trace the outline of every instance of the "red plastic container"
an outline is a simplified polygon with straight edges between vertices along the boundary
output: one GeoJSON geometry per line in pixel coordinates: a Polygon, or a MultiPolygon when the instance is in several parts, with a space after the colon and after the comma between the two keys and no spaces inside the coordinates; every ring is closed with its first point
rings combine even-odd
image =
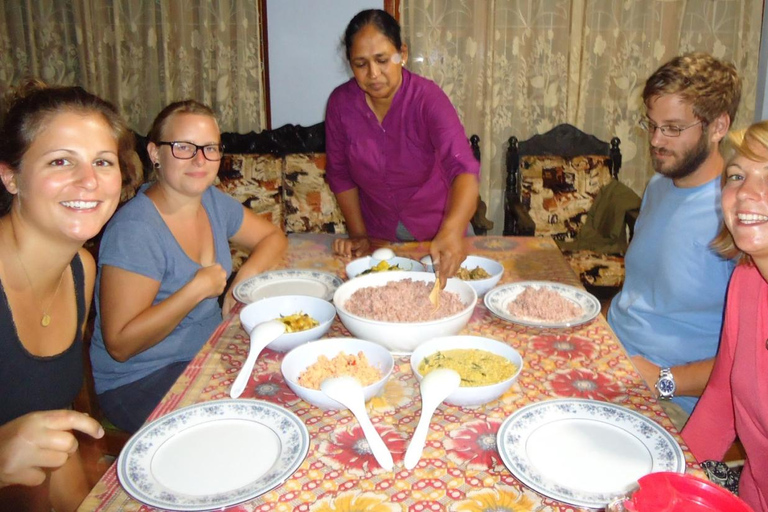
{"type": "Polygon", "coordinates": [[[725,489],[709,481],[686,474],[667,472],[660,472],[647,475],[638,480],[638,488],[627,497],[613,502],[606,509],[607,511],[628,512],[755,512],[745,502],[725,489]]]}

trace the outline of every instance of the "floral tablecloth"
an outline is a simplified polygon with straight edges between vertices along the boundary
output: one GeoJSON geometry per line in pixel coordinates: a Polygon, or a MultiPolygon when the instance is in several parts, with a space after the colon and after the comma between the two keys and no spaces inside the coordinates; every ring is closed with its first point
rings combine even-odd
{"type": "MultiPolygon", "coordinates": [[[[395,357],[395,369],[382,394],[367,403],[369,414],[395,458],[395,470],[389,473],[380,468],[371,454],[357,422],[349,411],[323,411],[302,401],[287,387],[280,372],[281,354],[265,349],[256,364],[253,380],[240,398],[260,398],[286,407],[304,421],[312,438],[309,454],[297,472],[281,486],[249,502],[230,508],[239,511],[281,511],[308,512],[353,511],[396,512],[448,511],[463,512],[500,511],[581,510],[537,494],[517,481],[502,463],[496,449],[496,431],[507,416],[527,404],[554,398],[590,398],[626,406],[651,418],[675,435],[684,450],[689,471],[700,472],[692,456],[630,361],[603,317],[571,329],[549,330],[516,325],[493,316],[480,300],[464,334],[480,335],[507,342],[521,353],[525,364],[518,382],[499,400],[478,408],[462,408],[442,404],[433,419],[421,462],[411,472],[403,468],[402,459],[419,417],[421,403],[417,383],[406,356],[395,357]]],[[[199,402],[229,398],[228,391],[247,354],[249,342],[235,312],[223,322],[151,416],[151,420],[176,409],[199,402]]],[[[497,259],[506,270],[500,284],[523,280],[546,280],[581,286],[553,241],[546,238],[477,237],[468,239],[469,253],[497,259]]],[[[285,267],[326,270],[345,278],[344,261],[330,254],[331,235],[293,235],[285,261],[285,267]]],[[[82,505],[80,511],[152,510],[123,492],[113,464],[82,505]]],[[[419,258],[428,253],[428,243],[391,244],[397,255],[419,258]]],[[[350,336],[337,318],[327,337],[350,336]]]]}

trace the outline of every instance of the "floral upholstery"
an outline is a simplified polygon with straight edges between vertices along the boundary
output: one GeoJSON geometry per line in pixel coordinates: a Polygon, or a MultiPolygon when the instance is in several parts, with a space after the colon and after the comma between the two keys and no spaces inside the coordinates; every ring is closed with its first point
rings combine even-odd
{"type": "Polygon", "coordinates": [[[599,190],[612,179],[609,167],[610,157],[593,155],[575,157],[567,159],[560,156],[521,156],[520,161],[521,176],[520,191],[520,201],[527,210],[535,224],[535,236],[552,236],[555,240],[566,241],[572,240],[585,220],[587,214],[599,190]]]}
{"type": "Polygon", "coordinates": [[[563,253],[574,271],[585,285],[604,287],[622,287],[624,279],[624,258],[620,255],[604,254],[586,250],[581,251],[565,252],[563,253]]]}
{"type": "Polygon", "coordinates": [[[300,232],[331,233],[346,233],[346,229],[343,216],[339,208],[334,195],[331,191],[325,179],[325,165],[326,161],[324,153],[287,154],[284,159],[283,186],[283,203],[285,215],[284,227],[287,233],[300,232]]]}
{"type": "Polygon", "coordinates": [[[217,187],[235,198],[246,207],[263,216],[278,226],[282,226],[283,222],[282,195],[281,191],[283,162],[282,158],[267,154],[228,154],[222,159],[216,183],[217,187]]]}

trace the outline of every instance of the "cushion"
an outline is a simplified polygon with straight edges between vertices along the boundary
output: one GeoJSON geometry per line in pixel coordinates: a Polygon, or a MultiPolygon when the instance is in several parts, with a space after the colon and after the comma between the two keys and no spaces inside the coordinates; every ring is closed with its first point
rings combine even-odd
{"type": "Polygon", "coordinates": [[[551,236],[556,240],[572,240],[583,223],[596,195],[603,186],[612,180],[608,164],[609,156],[593,155],[579,156],[567,159],[560,156],[524,156],[520,158],[521,180],[521,202],[528,211],[536,227],[535,235],[551,236]]]}
{"type": "Polygon", "coordinates": [[[346,233],[346,229],[343,216],[334,196],[325,179],[325,170],[326,158],[324,153],[303,153],[286,155],[284,168],[282,197],[285,214],[285,232],[290,233],[304,232],[321,233],[346,233]]]}
{"type": "Polygon", "coordinates": [[[573,270],[579,277],[583,284],[598,287],[619,287],[623,284],[625,272],[624,269],[624,259],[621,255],[597,253],[592,251],[582,250],[583,251],[563,252],[573,270]]]}
{"type": "MultiPolygon", "coordinates": [[[[282,227],[283,220],[282,209],[282,175],[283,163],[282,158],[269,154],[226,154],[222,159],[215,185],[221,190],[229,194],[246,207],[263,216],[278,226],[282,227]]],[[[248,256],[249,252],[233,243],[230,243],[233,266],[233,273],[237,271],[248,256]]]]}

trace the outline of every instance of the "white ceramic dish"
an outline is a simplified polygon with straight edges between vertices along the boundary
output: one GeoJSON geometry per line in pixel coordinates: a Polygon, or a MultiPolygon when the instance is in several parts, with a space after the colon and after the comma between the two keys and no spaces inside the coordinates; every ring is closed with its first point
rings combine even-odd
{"type": "Polygon", "coordinates": [[[601,306],[598,299],[582,289],[560,283],[544,281],[524,281],[497,286],[484,296],[484,305],[495,315],[506,320],[523,325],[546,328],[565,328],[580,325],[591,321],[600,314],[601,306]],[[549,321],[512,315],[508,310],[508,304],[524,291],[526,287],[532,287],[536,289],[548,289],[556,292],[566,299],[582,307],[582,314],[566,321],[549,321]]]}
{"type": "Polygon", "coordinates": [[[234,296],[238,301],[248,304],[264,298],[287,295],[308,295],[330,301],[336,289],[342,282],[341,278],[329,273],[311,270],[300,270],[278,270],[265,272],[252,277],[238,284],[233,291],[234,296]]]}
{"type": "MultiPolygon", "coordinates": [[[[482,268],[491,276],[485,279],[469,280],[464,281],[474,288],[479,298],[481,297],[495,286],[496,286],[503,274],[504,268],[502,264],[495,260],[484,257],[472,255],[468,255],[460,266],[470,271],[478,267],[482,268]]],[[[425,266],[427,271],[432,272],[434,271],[432,260],[430,255],[426,255],[419,260],[425,266]]]]}
{"type": "Polygon", "coordinates": [[[345,308],[345,303],[354,292],[361,288],[382,286],[391,281],[406,279],[434,283],[435,277],[433,273],[423,272],[384,272],[362,276],[346,282],[338,288],[334,296],[334,304],[340,319],[347,329],[356,337],[376,342],[394,352],[401,353],[410,353],[420,344],[432,338],[456,334],[467,325],[477,302],[477,295],[473,288],[465,282],[458,279],[448,279],[445,291],[457,293],[465,308],[457,314],[441,319],[423,322],[400,323],[372,320],[349,313],[345,308]]]}
{"type": "Polygon", "coordinates": [[[504,464],[517,479],[535,491],[548,497],[580,507],[602,508],[615,498],[629,491],[642,476],[653,472],[668,471],[681,473],[685,471],[685,460],[682,450],[671,434],[650,419],[634,411],[611,403],[578,399],[561,399],[533,403],[516,411],[504,421],[497,434],[497,448],[504,464]]]}
{"type": "Polygon", "coordinates": [[[308,367],[316,362],[319,356],[323,355],[330,359],[343,352],[349,355],[356,355],[362,351],[371,365],[381,371],[382,377],[379,381],[363,388],[364,397],[366,402],[375,396],[382,390],[394,367],[394,360],[391,354],[383,347],[373,342],[352,338],[328,338],[300,346],[290,351],[283,359],[281,366],[282,373],[289,387],[303,400],[322,409],[344,409],[344,406],[327,396],[321,391],[301,386],[298,382],[299,375],[308,367]]]}
{"type": "Polygon", "coordinates": [[[477,406],[490,402],[499,398],[518,380],[523,364],[522,356],[509,345],[493,339],[475,336],[449,336],[445,337],[432,339],[416,348],[410,358],[411,367],[416,378],[420,381],[424,378],[418,371],[419,366],[424,358],[436,352],[454,349],[475,349],[484,350],[502,356],[516,366],[517,370],[513,376],[496,384],[476,387],[461,387],[452,393],[444,401],[457,406],[472,407],[477,406]]]}
{"type": "Polygon", "coordinates": [[[316,297],[297,295],[279,296],[262,299],[248,305],[240,311],[240,322],[247,334],[259,323],[298,313],[305,313],[319,322],[318,326],[302,331],[291,333],[285,333],[268,345],[269,349],[281,352],[286,352],[306,342],[321,338],[329,329],[336,315],[336,309],[330,302],[316,297]]]}
{"type": "MultiPolygon", "coordinates": [[[[370,256],[366,256],[352,261],[346,265],[346,273],[349,279],[359,276],[363,272],[378,264],[379,260],[375,259],[370,256]]],[[[391,266],[397,265],[401,271],[425,271],[424,267],[419,261],[408,258],[396,256],[387,260],[387,263],[391,266]]],[[[393,272],[391,269],[385,272],[393,272]]]]}
{"type": "Polygon", "coordinates": [[[197,404],[179,409],[144,426],[126,444],[118,459],[117,475],[125,491],[136,499],[150,506],[168,510],[188,511],[219,510],[254,498],[280,485],[296,471],[308,453],[310,438],[305,425],[291,412],[277,405],[257,400],[217,400],[197,404]]]}

